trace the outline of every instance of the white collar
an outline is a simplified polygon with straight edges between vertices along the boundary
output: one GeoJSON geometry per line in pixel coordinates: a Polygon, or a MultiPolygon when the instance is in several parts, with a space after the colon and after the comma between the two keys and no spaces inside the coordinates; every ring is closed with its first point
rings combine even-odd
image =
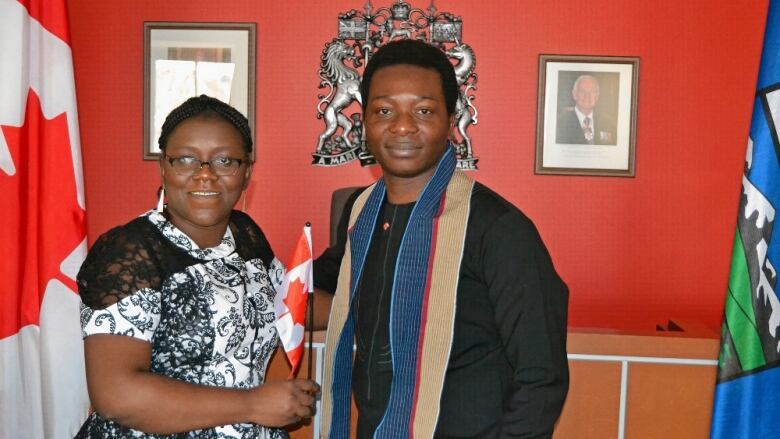
{"type": "Polygon", "coordinates": [[[212,260],[222,258],[234,253],[236,248],[234,238],[230,227],[228,227],[219,244],[216,246],[205,249],[201,249],[194,240],[174,225],[163,214],[153,209],[140,216],[146,216],[149,220],[169,241],[195,258],[201,260],[212,260]]]}
{"type": "MultiPolygon", "coordinates": [[[[583,119],[587,116],[579,110],[575,105],[574,109],[578,119],[581,126],[583,126],[583,119]]],[[[589,116],[591,120],[591,128],[594,125],[593,112],[591,112],[589,116]]]]}

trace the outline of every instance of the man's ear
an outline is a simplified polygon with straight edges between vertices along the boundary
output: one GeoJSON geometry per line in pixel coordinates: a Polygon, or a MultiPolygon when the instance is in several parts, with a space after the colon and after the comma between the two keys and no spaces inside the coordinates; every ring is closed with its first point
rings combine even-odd
{"type": "MultiPolygon", "coordinates": [[[[456,115],[453,111],[453,113],[449,115],[449,126],[451,129],[454,128],[456,120],[456,115]]],[[[464,109],[464,111],[469,111],[466,109],[464,109]]]]}
{"type": "Polygon", "coordinates": [[[160,174],[161,180],[164,179],[165,170],[164,163],[162,155],[158,162],[160,170],[160,174]]]}

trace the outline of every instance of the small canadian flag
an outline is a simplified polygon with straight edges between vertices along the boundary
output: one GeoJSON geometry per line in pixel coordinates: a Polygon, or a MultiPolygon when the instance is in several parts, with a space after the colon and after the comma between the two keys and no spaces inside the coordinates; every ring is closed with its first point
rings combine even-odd
{"type": "Polygon", "coordinates": [[[313,290],[313,263],[310,225],[307,222],[293,252],[283,283],[274,300],[277,318],[276,323],[277,330],[291,366],[290,378],[295,376],[301,361],[304,349],[305,320],[308,296],[313,290]]]}

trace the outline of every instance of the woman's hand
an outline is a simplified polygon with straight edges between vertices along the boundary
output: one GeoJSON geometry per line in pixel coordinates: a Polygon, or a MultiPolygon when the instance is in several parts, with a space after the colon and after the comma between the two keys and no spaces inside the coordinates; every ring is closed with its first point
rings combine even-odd
{"type": "Polygon", "coordinates": [[[319,385],[315,381],[300,379],[293,379],[285,381],[274,381],[268,382],[252,390],[250,398],[252,409],[252,422],[266,426],[279,427],[298,422],[303,419],[313,416],[316,402],[320,389],[319,385]]]}

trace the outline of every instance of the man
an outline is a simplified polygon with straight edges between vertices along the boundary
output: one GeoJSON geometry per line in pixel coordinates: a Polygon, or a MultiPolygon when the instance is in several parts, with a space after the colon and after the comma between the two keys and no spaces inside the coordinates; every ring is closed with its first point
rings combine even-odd
{"type": "Polygon", "coordinates": [[[442,51],[421,41],[400,40],[381,47],[366,66],[361,86],[365,133],[369,149],[382,168],[383,178],[361,193],[350,208],[349,222],[341,221],[341,240],[315,262],[315,286],[328,291],[335,290],[328,327],[323,381],[322,432],[327,438],[444,437],[550,437],[568,388],[566,350],[567,288],[557,275],[548,254],[532,222],[507,201],[458,170],[453,147],[449,144],[458,90],[452,66],[442,51]],[[357,431],[350,432],[350,405],[353,393],[358,412],[357,431]],[[335,266],[341,262],[337,283],[335,266]]]}
{"type": "Polygon", "coordinates": [[[594,76],[585,74],[580,76],[576,79],[572,89],[572,97],[575,104],[573,108],[566,108],[559,114],[556,131],[556,143],[563,144],[583,144],[616,145],[616,126],[612,119],[595,111],[599,97],[599,83],[594,76]]]}

